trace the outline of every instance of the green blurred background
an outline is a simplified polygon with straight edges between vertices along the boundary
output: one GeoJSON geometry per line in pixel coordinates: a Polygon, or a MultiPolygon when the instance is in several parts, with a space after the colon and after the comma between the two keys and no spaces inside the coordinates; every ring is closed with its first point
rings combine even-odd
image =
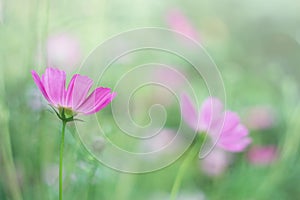
{"type": "MultiPolygon", "coordinates": [[[[171,11],[176,10],[198,34],[197,40],[203,45],[217,65],[224,80],[227,98],[227,106],[240,114],[243,122],[248,126],[253,142],[245,152],[232,155],[232,160],[220,174],[210,176],[197,165],[190,167],[183,180],[178,199],[299,199],[300,193],[298,188],[300,173],[299,153],[300,131],[299,121],[300,117],[299,97],[300,57],[300,2],[291,0],[241,1],[236,0],[190,1],[107,1],[100,0],[86,1],[46,0],[36,1],[6,1],[0,0],[0,178],[0,199],[57,199],[58,193],[57,171],[60,123],[47,109],[47,104],[41,100],[30,74],[32,68],[42,74],[49,61],[49,47],[57,35],[63,33],[67,39],[62,43],[72,49],[73,55],[67,47],[65,58],[54,54],[54,61],[70,74],[76,72],[81,63],[97,45],[114,35],[129,30],[142,27],[151,27],[172,28],[168,19],[171,11]],[[257,145],[262,146],[272,145],[276,150],[276,158],[271,162],[257,164],[249,159],[249,151],[257,145]],[[76,47],[78,51],[73,52],[76,47]]],[[[104,166],[94,161],[80,146],[71,134],[67,134],[65,156],[64,199],[105,199],[109,200],[144,199],[168,199],[176,175],[183,159],[180,159],[170,166],[155,172],[137,175],[122,173],[104,166]]],[[[75,133],[75,127],[70,125],[67,133],[75,133]]],[[[107,125],[113,134],[115,127],[107,121],[107,125]]],[[[170,118],[168,129],[176,127],[170,118]]],[[[108,107],[102,112],[108,115],[112,114],[108,107]]]]}

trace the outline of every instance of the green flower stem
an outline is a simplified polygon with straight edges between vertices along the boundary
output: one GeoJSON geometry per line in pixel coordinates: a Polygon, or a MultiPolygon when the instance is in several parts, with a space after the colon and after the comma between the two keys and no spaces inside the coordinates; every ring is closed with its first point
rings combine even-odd
{"type": "Polygon", "coordinates": [[[62,200],[62,179],[63,163],[63,157],[64,145],[65,131],[66,123],[68,122],[63,120],[61,137],[60,151],[59,164],[59,200],[62,200]]]}
{"type": "Polygon", "coordinates": [[[203,143],[199,141],[199,136],[197,135],[190,147],[187,153],[187,155],[180,167],[173,185],[171,192],[170,200],[175,200],[179,191],[181,184],[182,180],[192,161],[196,158],[198,154],[200,149],[200,145],[203,143]]]}

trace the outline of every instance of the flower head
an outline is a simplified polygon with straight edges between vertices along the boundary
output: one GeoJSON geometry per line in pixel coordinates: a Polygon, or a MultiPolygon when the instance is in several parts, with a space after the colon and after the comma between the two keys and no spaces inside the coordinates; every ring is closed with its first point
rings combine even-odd
{"type": "Polygon", "coordinates": [[[89,96],[88,93],[93,83],[93,82],[89,77],[76,74],[73,76],[67,88],[65,87],[66,81],[66,73],[61,70],[53,68],[47,68],[45,72],[41,77],[32,69],[32,76],[36,84],[49,104],[58,110],[58,114],[60,118],[67,118],[72,119],[76,114],[81,113],[87,115],[92,114],[97,112],[103,108],[111,102],[114,97],[115,97],[116,93],[112,92],[110,88],[106,88],[102,87],[96,88],[89,96]]]}
{"type": "Polygon", "coordinates": [[[216,145],[221,148],[228,151],[234,152],[238,152],[243,150],[251,143],[251,139],[248,136],[248,131],[246,127],[240,123],[239,116],[234,112],[228,110],[224,111],[223,104],[219,99],[210,97],[206,99],[203,103],[201,107],[200,112],[195,108],[190,98],[186,95],[182,95],[181,102],[182,111],[183,117],[186,122],[190,127],[196,131],[201,132],[206,132],[210,136],[213,141],[217,141],[216,145]]]}
{"type": "Polygon", "coordinates": [[[26,96],[27,106],[33,111],[38,112],[44,109],[44,108],[47,104],[46,102],[40,94],[39,89],[33,86],[30,86],[26,91],[26,96]]]}
{"type": "Polygon", "coordinates": [[[278,158],[278,154],[276,146],[272,145],[268,145],[270,146],[253,146],[249,151],[247,155],[248,160],[251,164],[256,165],[262,165],[260,166],[272,164],[278,158]]]}
{"type": "Polygon", "coordinates": [[[270,127],[274,126],[276,119],[276,114],[274,110],[270,107],[261,105],[263,106],[257,106],[250,108],[246,111],[246,115],[245,122],[249,128],[249,129],[258,130],[262,130],[272,128],[270,127]]]}
{"type": "Polygon", "coordinates": [[[219,148],[215,148],[204,158],[200,164],[201,166],[202,171],[209,176],[218,176],[224,173],[231,162],[232,160],[230,154],[219,148]]]}
{"type": "Polygon", "coordinates": [[[189,20],[180,10],[174,9],[175,10],[171,10],[167,15],[167,22],[170,28],[185,35],[186,36],[199,41],[200,40],[199,35],[196,29],[189,20]]]}

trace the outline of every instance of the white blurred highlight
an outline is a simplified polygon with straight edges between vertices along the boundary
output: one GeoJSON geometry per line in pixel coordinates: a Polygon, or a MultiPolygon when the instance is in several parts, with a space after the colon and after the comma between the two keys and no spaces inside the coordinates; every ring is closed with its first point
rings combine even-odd
{"type": "Polygon", "coordinates": [[[58,34],[50,35],[48,39],[47,38],[46,49],[46,54],[47,62],[48,66],[60,68],[67,71],[73,71],[80,63],[82,55],[80,46],[79,41],[76,37],[70,34],[66,33],[60,33],[58,34]]]}

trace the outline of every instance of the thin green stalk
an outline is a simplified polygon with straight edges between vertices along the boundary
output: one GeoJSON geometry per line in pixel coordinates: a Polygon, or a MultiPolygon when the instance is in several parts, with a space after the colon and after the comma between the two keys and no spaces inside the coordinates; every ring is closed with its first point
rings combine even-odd
{"type": "Polygon", "coordinates": [[[87,192],[87,198],[85,199],[90,199],[88,198],[92,196],[93,199],[93,193],[94,191],[92,190],[93,186],[93,181],[92,181],[94,177],[98,167],[97,163],[93,163],[93,167],[89,174],[88,182],[89,181],[87,192]]]}
{"type": "Polygon", "coordinates": [[[1,102],[0,103],[0,127],[2,127],[0,133],[0,140],[1,142],[0,147],[0,151],[2,154],[3,164],[4,165],[0,167],[3,167],[4,173],[6,180],[6,185],[5,185],[8,195],[11,199],[16,200],[21,200],[22,198],[21,192],[19,187],[17,175],[12,152],[10,133],[8,125],[9,113],[8,109],[7,109],[3,106],[1,102]]]}
{"type": "Polygon", "coordinates": [[[201,144],[198,139],[199,138],[195,138],[195,139],[191,146],[190,145],[190,149],[186,157],[182,163],[180,167],[173,185],[171,192],[170,200],[175,200],[178,194],[182,181],[183,178],[191,163],[197,156],[200,150],[199,143],[201,144]]]}
{"type": "Polygon", "coordinates": [[[129,198],[131,194],[132,188],[134,188],[135,181],[136,177],[136,175],[128,173],[121,173],[120,172],[119,179],[117,182],[116,188],[115,191],[115,198],[113,199],[120,199],[125,200],[129,199],[129,198]]]}
{"type": "MultiPolygon", "coordinates": [[[[9,109],[5,103],[5,86],[4,71],[2,67],[0,67],[0,128],[0,151],[3,162],[3,166],[1,166],[0,165],[1,171],[3,167],[3,173],[6,179],[6,183],[5,188],[8,195],[13,200],[21,200],[22,198],[21,190],[18,183],[17,175],[14,160],[12,151],[11,138],[11,134],[9,129],[9,125],[10,115],[9,109]]],[[[0,55],[1,60],[3,60],[3,56],[1,55],[0,55]]]]}
{"type": "Polygon", "coordinates": [[[62,200],[62,179],[63,163],[63,157],[64,145],[65,131],[66,123],[67,123],[66,121],[62,121],[63,123],[62,127],[61,140],[60,149],[59,166],[59,200],[62,200]]]}

